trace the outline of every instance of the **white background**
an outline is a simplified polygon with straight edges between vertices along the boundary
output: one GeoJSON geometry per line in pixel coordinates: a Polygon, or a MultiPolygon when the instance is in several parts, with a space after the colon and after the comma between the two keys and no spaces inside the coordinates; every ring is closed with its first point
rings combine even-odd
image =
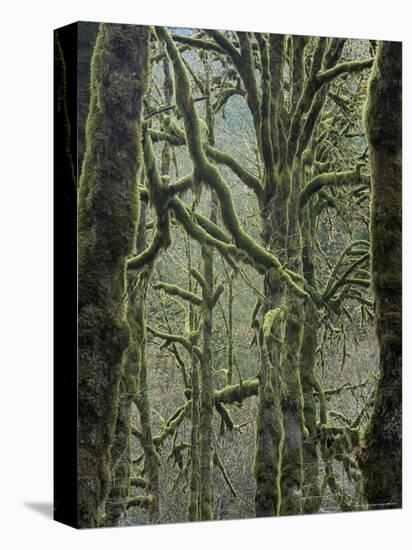
{"type": "Polygon", "coordinates": [[[116,0],[14,1],[2,2],[0,38],[0,123],[1,139],[0,188],[0,239],[1,245],[0,326],[0,408],[0,546],[5,549],[24,548],[66,549],[146,548],[253,549],[257,547],[276,548],[354,549],[409,548],[412,521],[410,501],[410,438],[405,437],[404,485],[406,489],[404,510],[224,522],[205,524],[94,530],[80,532],[51,521],[52,477],[52,29],[77,20],[154,24],[403,40],[404,44],[404,152],[404,188],[405,314],[404,349],[405,363],[404,436],[411,432],[410,407],[411,378],[408,364],[411,354],[411,324],[407,312],[412,304],[410,286],[411,274],[410,247],[407,242],[411,227],[410,217],[411,193],[409,186],[412,136],[411,131],[411,16],[407,1],[387,0],[298,1],[294,0],[193,0],[186,2],[179,0],[116,0]]]}

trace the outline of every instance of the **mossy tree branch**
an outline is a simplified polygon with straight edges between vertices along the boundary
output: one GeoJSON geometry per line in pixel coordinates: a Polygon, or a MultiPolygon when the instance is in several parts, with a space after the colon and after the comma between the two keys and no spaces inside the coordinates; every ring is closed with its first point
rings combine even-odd
{"type": "Polygon", "coordinates": [[[169,284],[164,282],[160,282],[153,283],[152,286],[155,290],[162,290],[168,294],[174,296],[178,296],[184,300],[188,301],[195,305],[199,306],[202,305],[202,298],[193,293],[186,290],[182,288],[177,285],[169,284]]]}
{"type": "MultiPolygon", "coordinates": [[[[215,147],[205,142],[202,142],[205,153],[209,158],[218,164],[227,166],[243,183],[255,193],[260,203],[263,201],[263,189],[259,178],[246,169],[232,156],[228,153],[219,150],[215,147]]],[[[163,140],[168,142],[172,145],[179,146],[186,145],[186,138],[184,132],[180,133],[173,133],[156,130],[150,130],[150,134],[154,140],[163,140]]],[[[176,187],[176,192],[183,191],[187,189],[189,185],[193,185],[193,180],[189,183],[180,182],[180,186],[176,187]]],[[[173,189],[178,183],[177,181],[173,189]]]]}
{"type": "Polygon", "coordinates": [[[219,53],[224,53],[224,50],[216,42],[208,40],[204,38],[199,37],[195,35],[193,36],[187,36],[173,33],[171,36],[175,42],[181,43],[186,45],[196,50],[200,50],[213,51],[219,53]]]}
{"type": "Polygon", "coordinates": [[[361,173],[359,167],[357,167],[353,170],[340,172],[329,172],[317,175],[307,183],[300,193],[299,202],[301,208],[303,208],[316,193],[318,193],[326,187],[350,186],[359,185],[369,186],[370,180],[369,176],[361,173]]]}
{"type": "Polygon", "coordinates": [[[209,162],[204,153],[200,137],[198,116],[194,108],[189,79],[179,53],[166,29],[157,29],[160,40],[165,40],[169,56],[173,64],[175,73],[175,84],[179,99],[179,105],[184,118],[186,135],[195,173],[199,176],[199,181],[203,181],[209,184],[216,193],[219,200],[223,221],[234,238],[237,247],[244,251],[255,263],[269,269],[273,268],[278,271],[284,281],[291,290],[301,296],[306,297],[307,293],[301,288],[283,268],[278,258],[267,251],[252,239],[242,228],[234,207],[233,200],[230,190],[217,168],[209,162]]]}
{"type": "Polygon", "coordinates": [[[342,62],[327,70],[319,72],[316,77],[319,85],[322,86],[327,83],[336,78],[342,74],[349,74],[361,71],[372,66],[374,59],[370,58],[365,60],[355,61],[342,62]]]}

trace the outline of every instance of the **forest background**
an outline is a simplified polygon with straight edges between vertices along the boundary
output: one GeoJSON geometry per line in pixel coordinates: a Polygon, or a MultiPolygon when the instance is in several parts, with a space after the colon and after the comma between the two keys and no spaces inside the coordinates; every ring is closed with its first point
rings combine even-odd
{"type": "MultiPolygon", "coordinates": [[[[7,143],[10,147],[5,156],[8,166],[5,176],[6,200],[2,201],[2,234],[14,236],[6,248],[8,270],[2,287],[5,292],[6,308],[2,365],[12,378],[3,385],[14,390],[6,393],[4,418],[13,419],[6,422],[5,449],[6,494],[2,504],[7,509],[8,529],[15,529],[15,541],[38,535],[44,539],[43,547],[51,547],[53,540],[60,540],[62,547],[69,547],[76,536],[79,546],[90,544],[90,537],[104,547],[119,541],[125,544],[160,544],[168,539],[170,547],[186,547],[194,535],[206,548],[205,536],[209,537],[208,546],[220,539],[222,545],[234,535],[239,548],[250,546],[255,541],[272,540],[277,546],[288,541],[298,546],[300,541],[322,547],[346,547],[353,542],[377,548],[400,539],[406,528],[406,511],[339,516],[295,518],[254,522],[171,527],[152,530],[127,530],[79,535],[35,515],[24,503],[48,503],[51,492],[51,322],[52,287],[51,272],[51,50],[50,29],[77,19],[164,24],[182,26],[280,31],[288,32],[405,40],[405,97],[410,87],[408,71],[407,8],[396,9],[396,3],[392,3],[392,13],[379,9],[379,3],[346,3],[339,14],[332,14],[326,3],[314,2],[309,6],[278,6],[271,19],[255,6],[252,14],[245,8],[235,10],[229,6],[190,15],[182,3],[164,10],[159,1],[155,8],[117,2],[115,7],[101,2],[86,7],[74,1],[68,9],[45,2],[32,6],[19,2],[6,17],[21,21],[19,27],[11,25],[2,38],[6,44],[13,44],[13,54],[6,57],[5,74],[9,74],[3,104],[10,123],[7,130],[7,143]],[[15,41],[17,31],[25,40],[15,41]],[[9,204],[18,205],[19,216],[9,204]],[[348,535],[335,538],[340,532],[348,535]],[[25,162],[20,161],[24,150],[25,162]],[[26,343],[21,344],[22,333],[26,343]]],[[[411,140],[406,132],[404,181],[408,182],[408,151],[411,140]]],[[[405,323],[405,358],[409,358],[408,327],[405,323]]],[[[407,398],[405,404],[405,432],[409,431],[407,398]]],[[[410,194],[405,184],[406,204],[410,203],[410,194]]],[[[409,388],[410,378],[405,371],[405,388],[409,388]]],[[[409,235],[408,220],[405,215],[405,235],[409,235]]],[[[409,302],[409,291],[405,287],[406,307],[409,302]]],[[[406,101],[404,115],[407,120],[409,107],[406,101]]],[[[407,263],[404,276],[408,277],[409,269],[407,263]]],[[[405,454],[409,458],[407,439],[405,454]]]]}

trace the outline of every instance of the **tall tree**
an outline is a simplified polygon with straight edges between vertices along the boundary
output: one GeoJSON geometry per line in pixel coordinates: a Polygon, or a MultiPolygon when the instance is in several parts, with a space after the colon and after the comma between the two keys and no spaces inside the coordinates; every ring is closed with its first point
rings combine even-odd
{"type": "Polygon", "coordinates": [[[148,28],[140,26],[101,24],[92,60],[91,77],[91,101],[86,133],[86,150],[79,192],[78,300],[79,324],[79,527],[95,527],[101,524],[104,518],[106,500],[109,492],[111,466],[110,455],[118,410],[119,383],[122,375],[124,356],[129,344],[129,332],[126,320],[126,261],[134,247],[139,208],[137,182],[142,163],[141,154],[141,123],[142,101],[147,82],[148,28]]]}
{"type": "Polygon", "coordinates": [[[374,66],[369,85],[369,93],[366,108],[366,126],[368,139],[372,186],[371,215],[371,274],[376,303],[375,308],[375,326],[380,348],[380,372],[372,417],[366,432],[364,461],[365,493],[371,506],[400,507],[402,503],[402,289],[402,223],[401,218],[402,196],[402,45],[398,42],[379,42],[374,66]]]}

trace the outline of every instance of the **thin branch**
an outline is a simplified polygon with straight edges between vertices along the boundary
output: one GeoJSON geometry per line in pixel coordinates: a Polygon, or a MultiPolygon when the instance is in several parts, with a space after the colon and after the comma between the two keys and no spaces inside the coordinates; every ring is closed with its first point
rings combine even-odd
{"type": "Polygon", "coordinates": [[[325,71],[318,73],[316,78],[321,87],[322,86],[342,74],[349,74],[355,72],[361,71],[372,66],[374,59],[370,57],[370,59],[359,61],[351,61],[345,62],[338,64],[331,68],[325,71]]]}

